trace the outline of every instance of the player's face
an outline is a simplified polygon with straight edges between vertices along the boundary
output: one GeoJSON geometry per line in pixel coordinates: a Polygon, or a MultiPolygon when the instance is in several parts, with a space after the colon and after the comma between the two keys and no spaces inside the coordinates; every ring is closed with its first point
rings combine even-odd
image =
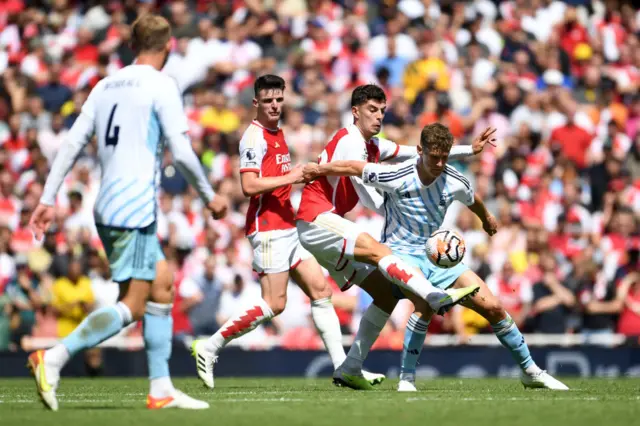
{"type": "Polygon", "coordinates": [[[421,146],[419,145],[416,147],[421,159],[420,166],[426,171],[429,176],[436,177],[440,175],[443,171],[445,166],[447,163],[449,155],[449,152],[438,150],[423,150],[421,146]]]}
{"type": "Polygon", "coordinates": [[[379,133],[381,129],[382,123],[386,110],[386,102],[381,102],[374,100],[369,100],[366,102],[352,108],[352,113],[361,131],[366,134],[373,136],[379,133]]]}
{"type": "Polygon", "coordinates": [[[271,122],[279,122],[282,111],[282,107],[284,102],[284,94],[282,90],[278,89],[263,89],[258,93],[258,97],[253,100],[254,105],[257,109],[258,118],[271,122]]]}

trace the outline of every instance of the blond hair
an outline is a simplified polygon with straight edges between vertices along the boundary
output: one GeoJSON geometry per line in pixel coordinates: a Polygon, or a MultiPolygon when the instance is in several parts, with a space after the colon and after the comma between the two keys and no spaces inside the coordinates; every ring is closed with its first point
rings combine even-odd
{"type": "Polygon", "coordinates": [[[152,14],[144,14],[135,21],[132,26],[132,37],[131,42],[133,50],[138,54],[142,52],[156,52],[163,51],[167,43],[171,37],[171,28],[169,22],[161,16],[152,14]]]}

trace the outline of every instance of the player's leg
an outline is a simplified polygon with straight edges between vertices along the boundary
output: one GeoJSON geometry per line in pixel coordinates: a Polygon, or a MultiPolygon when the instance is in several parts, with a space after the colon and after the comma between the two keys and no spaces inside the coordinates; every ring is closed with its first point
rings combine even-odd
{"type": "Polygon", "coordinates": [[[214,389],[213,366],[217,359],[219,351],[231,341],[253,330],[260,324],[269,320],[283,311],[285,307],[290,264],[288,254],[292,248],[287,245],[288,241],[281,236],[288,233],[282,231],[259,232],[248,238],[254,249],[253,269],[260,275],[260,283],[262,291],[262,297],[241,310],[233,316],[212,336],[208,339],[195,341],[192,345],[192,354],[196,360],[197,373],[199,377],[207,387],[214,389]]]}
{"type": "MultiPolygon", "coordinates": [[[[291,276],[310,299],[312,317],[317,330],[331,358],[335,370],[347,359],[342,342],[342,335],[339,320],[331,300],[331,289],[317,260],[298,243],[298,248],[292,262],[291,276]]],[[[363,377],[373,385],[381,384],[386,377],[384,375],[363,371],[363,377]]]]}
{"type": "Polygon", "coordinates": [[[147,408],[151,409],[168,408],[205,409],[209,407],[208,403],[194,399],[174,388],[170,375],[169,365],[172,349],[173,320],[171,314],[174,294],[173,283],[173,276],[168,264],[164,259],[160,245],[154,235],[156,247],[156,278],[152,284],[150,300],[146,304],[146,309],[143,319],[143,335],[148,364],[150,384],[150,390],[147,400],[147,408]]]}
{"type": "Polygon", "coordinates": [[[529,349],[522,334],[511,317],[502,305],[500,301],[490,290],[481,278],[477,276],[474,272],[469,270],[459,277],[454,286],[461,287],[475,284],[481,286],[478,294],[463,304],[485,318],[490,324],[496,336],[504,347],[508,349],[514,359],[519,365],[522,371],[521,379],[525,387],[540,387],[557,390],[569,390],[566,386],[539,368],[532,359],[529,349]]]}
{"type": "Polygon", "coordinates": [[[260,283],[262,290],[262,297],[244,308],[228,319],[218,331],[208,339],[194,341],[192,345],[192,354],[196,360],[197,373],[202,382],[210,389],[214,389],[214,373],[213,368],[219,353],[228,343],[255,329],[260,324],[272,318],[283,311],[286,304],[286,289],[288,281],[289,271],[265,274],[260,277],[260,283]]]}
{"type": "Polygon", "coordinates": [[[388,320],[399,299],[397,292],[380,271],[368,265],[361,264],[366,274],[361,280],[356,279],[355,283],[368,293],[373,299],[372,303],[363,314],[356,335],[347,355],[345,362],[334,372],[333,377],[334,384],[358,390],[369,390],[373,388],[362,374],[363,363],[372,347],[388,320]]]}
{"type": "Polygon", "coordinates": [[[316,259],[311,256],[293,265],[295,266],[290,272],[293,279],[310,299],[311,303],[311,312],[314,324],[330,356],[335,369],[343,363],[346,356],[342,343],[342,335],[339,320],[331,301],[332,292],[316,259]]]}
{"type": "MultiPolygon", "coordinates": [[[[405,332],[403,348],[401,359],[401,367],[400,380],[398,386],[398,391],[415,391],[415,376],[417,363],[423,349],[427,331],[433,312],[429,306],[421,300],[412,295],[407,295],[415,307],[414,312],[408,322],[405,332]]],[[[430,281],[435,286],[441,289],[446,289],[452,286],[469,270],[465,264],[459,264],[452,268],[445,269],[434,266],[424,255],[397,254],[404,260],[422,272],[430,281]]]]}
{"type": "Polygon", "coordinates": [[[367,233],[360,233],[356,238],[353,252],[356,260],[375,265],[389,281],[402,288],[415,294],[427,302],[434,311],[443,314],[456,304],[460,303],[478,291],[478,287],[473,285],[468,287],[451,290],[442,290],[433,285],[430,281],[420,274],[412,273],[410,265],[405,261],[392,253],[390,248],[377,241],[367,233]]]}
{"type": "Polygon", "coordinates": [[[73,355],[82,350],[93,347],[117,333],[124,327],[134,321],[141,319],[144,314],[146,301],[149,297],[152,277],[138,277],[133,274],[135,263],[141,260],[136,254],[136,248],[141,237],[140,230],[126,230],[100,227],[99,233],[109,259],[114,281],[120,282],[120,294],[125,296],[115,305],[103,307],[88,315],[73,332],[49,350],[40,350],[30,354],[28,364],[35,378],[39,393],[46,407],[55,411],[58,406],[55,392],[59,379],[59,372],[73,355]]]}
{"type": "MultiPolygon", "coordinates": [[[[306,222],[298,221],[299,231],[301,225],[305,228],[312,226],[323,229],[341,237],[342,242],[339,261],[354,260],[376,266],[385,277],[389,281],[404,289],[408,290],[425,300],[436,311],[442,314],[452,307],[476,292],[478,288],[473,286],[465,289],[447,290],[442,290],[435,287],[422,275],[411,272],[412,268],[403,260],[393,254],[390,248],[380,243],[353,223],[341,217],[331,213],[326,213],[318,216],[311,225],[306,222]]],[[[306,243],[301,233],[301,243],[306,243]]]]}
{"type": "Polygon", "coordinates": [[[401,357],[401,368],[398,386],[398,391],[406,392],[409,391],[416,391],[415,382],[416,368],[423,349],[427,331],[432,316],[434,312],[426,302],[412,294],[408,294],[407,298],[411,300],[414,305],[414,311],[408,321],[405,332],[402,352],[401,357]]]}

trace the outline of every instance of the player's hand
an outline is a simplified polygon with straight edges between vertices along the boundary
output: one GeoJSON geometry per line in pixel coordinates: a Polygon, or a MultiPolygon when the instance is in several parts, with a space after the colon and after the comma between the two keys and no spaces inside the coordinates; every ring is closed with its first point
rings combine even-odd
{"type": "Polygon", "coordinates": [[[54,207],[42,204],[38,204],[29,221],[29,226],[34,234],[36,239],[40,241],[51,225],[53,221],[55,216],[55,212],[54,207]]]}
{"type": "Polygon", "coordinates": [[[291,180],[292,179],[291,183],[294,184],[304,183],[305,181],[303,175],[304,166],[300,164],[297,164],[288,174],[291,180]]]}
{"type": "Polygon", "coordinates": [[[213,218],[217,220],[225,217],[228,209],[229,204],[229,200],[224,196],[216,194],[212,201],[208,203],[207,208],[212,211],[213,218]]]}
{"type": "Polygon", "coordinates": [[[303,176],[306,183],[310,182],[316,179],[319,175],[319,165],[316,163],[312,162],[305,165],[303,172],[303,176]]]}
{"type": "Polygon", "coordinates": [[[472,143],[472,147],[474,155],[476,155],[482,152],[484,148],[487,143],[495,147],[496,138],[494,137],[497,130],[497,128],[487,127],[482,134],[477,137],[472,143]]]}
{"type": "Polygon", "coordinates": [[[492,215],[488,214],[483,224],[483,228],[488,235],[492,236],[497,233],[498,227],[498,222],[496,218],[492,215]]]}

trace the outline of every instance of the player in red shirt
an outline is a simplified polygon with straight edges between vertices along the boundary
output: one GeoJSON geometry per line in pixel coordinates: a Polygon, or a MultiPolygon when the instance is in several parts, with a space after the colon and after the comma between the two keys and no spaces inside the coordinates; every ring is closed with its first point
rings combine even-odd
{"type": "MultiPolygon", "coordinates": [[[[339,321],[330,299],[331,289],[317,261],[300,245],[294,219],[294,212],[290,199],[291,185],[303,182],[301,165],[292,169],[290,154],[282,130],[278,126],[284,100],[285,81],[276,75],[266,75],[257,79],[254,86],[255,95],[254,106],[257,110],[257,117],[245,132],[240,142],[241,168],[241,182],[244,194],[251,197],[246,222],[246,234],[254,249],[253,269],[260,275],[262,298],[239,312],[225,323],[210,339],[193,342],[192,349],[200,379],[210,388],[214,388],[213,366],[219,351],[231,341],[254,329],[261,323],[278,315],[284,310],[287,296],[287,286],[290,275],[310,299],[313,320],[336,369],[346,358],[343,346],[339,321]]],[[[384,380],[384,375],[370,373],[363,371],[364,376],[370,384],[378,384],[384,380]]]]}
{"type": "MultiPolygon", "coordinates": [[[[296,224],[301,244],[314,255],[321,265],[327,269],[340,288],[345,290],[356,283],[373,297],[373,303],[364,314],[357,336],[346,363],[334,371],[334,383],[358,389],[371,389],[370,384],[351,365],[365,359],[368,351],[387,321],[397,302],[397,297],[388,282],[395,284],[409,298],[414,300],[417,295],[421,302],[425,300],[434,311],[442,314],[454,305],[468,299],[480,289],[478,285],[456,289],[442,290],[432,285],[421,273],[393,254],[390,248],[374,239],[367,231],[343,217],[361,201],[366,208],[382,213],[383,197],[372,187],[364,185],[360,177],[323,176],[305,186],[296,219],[296,224]]],[[[382,121],[386,108],[386,97],[383,90],[375,85],[366,85],[355,88],[351,101],[354,124],[339,130],[325,148],[319,159],[320,164],[342,160],[356,160],[376,163],[394,158],[401,161],[417,156],[416,147],[401,147],[392,142],[376,136],[380,131],[382,121]]],[[[472,154],[472,148],[466,147],[468,156],[472,154]]]]}

